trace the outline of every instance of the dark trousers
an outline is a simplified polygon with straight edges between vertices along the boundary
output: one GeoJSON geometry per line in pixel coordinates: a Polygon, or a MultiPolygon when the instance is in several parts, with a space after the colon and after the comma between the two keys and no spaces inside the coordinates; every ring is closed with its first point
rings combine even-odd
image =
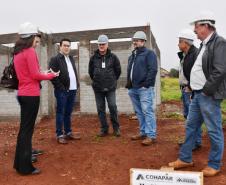
{"type": "Polygon", "coordinates": [[[114,131],[116,131],[119,129],[118,112],[117,114],[116,98],[115,91],[103,92],[96,92],[94,91],[96,101],[97,111],[98,111],[98,115],[101,125],[101,131],[104,132],[108,132],[108,129],[109,127],[107,123],[106,114],[106,107],[105,98],[107,101],[110,114],[110,118],[113,126],[114,131]]]}
{"type": "Polygon", "coordinates": [[[27,174],[31,173],[35,169],[32,164],[31,160],[32,152],[32,139],[34,128],[35,122],[37,115],[39,107],[40,101],[40,97],[38,96],[18,96],[18,100],[21,108],[21,113],[20,128],[19,133],[17,139],[16,153],[15,154],[14,167],[17,171],[18,172],[22,174],[27,174]]]}
{"type": "Polygon", "coordinates": [[[65,134],[66,135],[71,133],[72,132],[71,125],[71,116],[73,109],[73,107],[75,102],[76,94],[76,90],[68,90],[70,91],[63,90],[59,90],[55,89],[55,91],[54,91],[57,103],[56,118],[56,133],[57,137],[61,137],[65,134]],[[63,125],[64,127],[64,133],[63,132],[63,125]]]}

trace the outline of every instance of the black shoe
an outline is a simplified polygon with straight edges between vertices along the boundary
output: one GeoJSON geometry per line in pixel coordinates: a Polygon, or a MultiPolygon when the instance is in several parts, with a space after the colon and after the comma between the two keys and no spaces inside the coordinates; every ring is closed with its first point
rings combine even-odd
{"type": "Polygon", "coordinates": [[[32,155],[35,156],[41,155],[45,152],[42,150],[36,149],[32,149],[32,155]]]}
{"type": "Polygon", "coordinates": [[[200,144],[199,144],[195,145],[195,146],[192,150],[192,151],[196,151],[201,149],[202,145],[200,144]]]}
{"type": "Polygon", "coordinates": [[[99,137],[104,137],[108,135],[108,131],[104,132],[102,131],[96,135],[99,137]]]}
{"type": "Polygon", "coordinates": [[[30,174],[34,175],[37,175],[41,173],[41,170],[37,168],[30,174]]]}
{"type": "Polygon", "coordinates": [[[120,130],[118,129],[116,130],[114,130],[113,135],[116,137],[120,137],[121,135],[120,130]]]}
{"type": "Polygon", "coordinates": [[[33,163],[37,162],[37,157],[33,156],[31,158],[31,162],[33,163]]]}

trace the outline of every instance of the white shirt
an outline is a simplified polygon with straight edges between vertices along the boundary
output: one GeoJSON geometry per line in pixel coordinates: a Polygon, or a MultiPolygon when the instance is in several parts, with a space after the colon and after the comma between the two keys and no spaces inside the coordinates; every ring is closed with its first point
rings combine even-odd
{"type": "Polygon", "coordinates": [[[188,83],[188,81],[185,76],[183,71],[183,67],[184,59],[186,55],[187,54],[183,53],[183,58],[180,63],[179,68],[179,84],[183,86],[183,85],[187,85],[188,83]]]}
{"type": "Polygon", "coordinates": [[[76,90],[77,88],[77,84],[75,72],[74,72],[72,64],[69,57],[67,56],[65,56],[65,59],[67,66],[69,74],[70,81],[70,85],[69,90],[76,90]]]}
{"type": "Polygon", "coordinates": [[[190,85],[193,91],[194,90],[199,90],[203,89],[204,86],[206,82],[206,78],[203,71],[202,66],[202,57],[206,48],[206,46],[208,42],[213,34],[212,32],[202,43],[202,47],[192,68],[191,72],[190,81],[190,85]]]}

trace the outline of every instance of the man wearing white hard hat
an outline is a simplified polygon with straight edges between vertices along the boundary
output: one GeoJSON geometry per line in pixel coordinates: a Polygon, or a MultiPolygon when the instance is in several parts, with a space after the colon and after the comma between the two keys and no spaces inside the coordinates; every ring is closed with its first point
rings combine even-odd
{"type": "Polygon", "coordinates": [[[145,44],[147,40],[146,34],[142,31],[137,31],[132,38],[133,42],[134,49],[131,55],[128,60],[127,75],[127,83],[126,87],[129,89],[128,93],[132,102],[136,115],[139,121],[139,133],[131,137],[131,140],[141,140],[141,144],[146,146],[154,144],[156,141],[157,134],[156,131],[156,119],[154,110],[153,106],[154,98],[154,89],[157,71],[157,57],[155,53],[151,50],[145,47],[145,44]]]}
{"type": "MultiPolygon", "coordinates": [[[[193,44],[194,41],[196,37],[195,33],[191,30],[189,29],[185,29],[180,32],[178,36],[179,40],[178,46],[180,50],[180,52],[178,52],[179,60],[180,58],[179,71],[179,82],[182,95],[181,98],[182,98],[184,113],[184,118],[187,119],[188,114],[189,110],[189,106],[191,101],[192,91],[190,85],[190,73],[198,54],[198,50],[193,44]]],[[[201,148],[201,142],[202,132],[200,127],[197,132],[197,137],[195,141],[193,151],[197,150],[201,148]]],[[[181,141],[177,144],[182,145],[184,141],[182,143],[181,141]]]]}
{"type": "Polygon", "coordinates": [[[180,32],[178,37],[179,39],[178,48],[179,46],[180,52],[178,52],[178,56],[180,60],[179,71],[179,81],[180,87],[182,91],[182,98],[184,106],[184,117],[187,118],[190,101],[191,90],[190,85],[190,73],[198,53],[198,49],[193,45],[193,42],[195,38],[195,35],[193,31],[188,29],[185,29],[180,32]]]}
{"type": "Polygon", "coordinates": [[[192,99],[186,125],[186,139],[180,150],[179,157],[176,161],[169,163],[169,166],[173,167],[176,169],[192,166],[194,165],[192,158],[192,144],[194,141],[196,132],[201,126],[202,122],[204,122],[207,129],[211,144],[207,167],[202,170],[204,176],[214,176],[220,172],[220,168],[222,164],[222,160],[224,148],[224,139],[222,127],[221,108],[221,101],[226,98],[226,40],[216,33],[215,23],[216,21],[212,12],[202,12],[192,23],[194,26],[194,30],[198,38],[202,41],[199,53],[191,72],[190,85],[193,92],[193,99],[192,99]]]}
{"type": "Polygon", "coordinates": [[[118,116],[116,101],[116,96],[117,80],[119,79],[121,72],[121,67],[120,62],[117,56],[113,53],[111,51],[108,47],[108,37],[105,35],[100,35],[98,38],[98,48],[95,52],[93,56],[91,56],[89,63],[89,67],[88,71],[91,79],[92,79],[92,86],[94,91],[97,109],[98,115],[100,121],[101,127],[100,132],[96,135],[100,137],[106,137],[109,133],[109,126],[107,122],[106,113],[106,102],[107,100],[111,120],[113,128],[113,135],[119,138],[120,134],[120,126],[118,116]]]}

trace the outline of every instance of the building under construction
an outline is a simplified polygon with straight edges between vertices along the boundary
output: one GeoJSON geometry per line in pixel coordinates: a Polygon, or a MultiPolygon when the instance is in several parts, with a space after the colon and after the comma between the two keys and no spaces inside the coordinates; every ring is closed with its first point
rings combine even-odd
{"type": "MultiPolygon", "coordinates": [[[[51,57],[57,54],[58,50],[58,44],[62,38],[69,38],[76,46],[71,53],[75,59],[80,81],[80,88],[78,89],[77,98],[75,105],[75,112],[93,114],[91,113],[96,113],[96,107],[94,94],[91,85],[91,80],[88,74],[88,68],[89,58],[97,47],[96,40],[100,34],[105,34],[110,38],[109,47],[120,59],[122,69],[122,73],[118,82],[116,93],[117,104],[119,113],[132,113],[133,111],[132,105],[128,95],[128,91],[125,87],[126,81],[128,57],[133,49],[132,45],[131,38],[136,31],[144,31],[147,36],[147,41],[146,46],[154,51],[158,58],[158,72],[156,80],[156,86],[155,91],[156,93],[155,106],[160,103],[160,52],[150,28],[149,24],[148,26],[130,27],[107,29],[83,31],[46,34],[42,32],[42,40],[41,44],[37,49],[41,70],[46,70],[48,67],[48,63],[51,57]]],[[[16,91],[7,89],[0,88],[0,119],[12,118],[19,117],[20,109],[16,99],[16,91]]],[[[39,117],[49,115],[53,115],[55,112],[55,99],[53,91],[53,87],[51,83],[43,80],[42,84],[40,108],[39,113],[39,117]]],[[[4,67],[10,63],[12,48],[10,45],[16,42],[18,35],[14,33],[12,34],[8,34],[0,35],[0,74],[2,74],[4,67]]]]}

